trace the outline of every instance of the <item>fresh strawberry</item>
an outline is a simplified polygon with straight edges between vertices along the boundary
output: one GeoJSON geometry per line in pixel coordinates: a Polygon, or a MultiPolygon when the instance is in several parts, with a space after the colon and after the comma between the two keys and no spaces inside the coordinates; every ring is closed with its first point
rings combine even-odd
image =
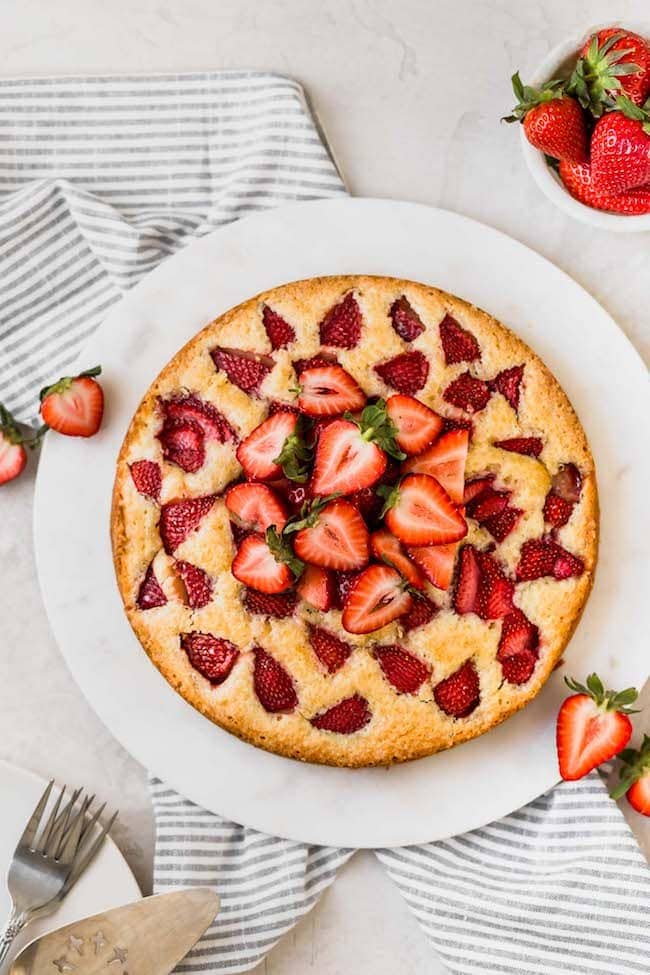
{"type": "Polygon", "coordinates": [[[569,89],[578,99],[583,107],[588,109],[597,117],[610,107],[612,99],[619,94],[626,95],[635,105],[642,105],[650,94],[650,49],[646,40],[637,34],[619,27],[601,29],[585,42],[569,83],[569,89]]]}
{"type": "Polygon", "coordinates": [[[411,586],[421,590],[425,588],[427,579],[425,575],[408,556],[399,540],[386,529],[382,528],[371,535],[370,542],[372,551],[377,560],[393,567],[404,577],[411,586]]]}
{"type": "Polygon", "coordinates": [[[101,373],[100,366],[85,371],[74,377],[64,377],[54,384],[41,390],[40,397],[41,404],[40,409],[42,419],[49,428],[68,436],[91,437],[98,431],[103,417],[104,401],[102,388],[94,377],[101,373]]]}
{"type": "Polygon", "coordinates": [[[423,353],[417,349],[399,355],[374,367],[375,371],[386,384],[399,392],[409,395],[415,394],[425,386],[429,372],[429,362],[423,353]]]}
{"type": "Polygon", "coordinates": [[[312,565],[307,565],[301,575],[296,588],[301,597],[313,607],[323,612],[329,611],[334,604],[334,580],[331,572],[326,569],[312,565]]]}
{"type": "Polygon", "coordinates": [[[254,652],[254,664],[253,681],[255,692],[263,708],[268,712],[272,713],[293,711],[298,706],[298,697],[291,677],[282,665],[272,656],[260,647],[255,647],[254,652]]]}
{"type": "Polygon", "coordinates": [[[281,593],[290,587],[294,581],[294,575],[286,563],[277,561],[266,540],[262,535],[251,534],[245,538],[238,549],[231,565],[231,571],[235,578],[247,586],[264,593],[271,594],[281,593]]]}
{"type": "Polygon", "coordinates": [[[320,325],[320,342],[326,346],[333,346],[348,349],[354,348],[358,343],[361,335],[362,319],[360,308],[352,292],[350,292],[326,314],[320,325]]]}
{"type": "Polygon", "coordinates": [[[153,563],[150,563],[141,582],[136,599],[136,605],[141,610],[147,610],[165,605],[168,600],[155,574],[153,563]]]}
{"type": "Polygon", "coordinates": [[[508,579],[499,563],[489,551],[479,551],[476,556],[478,561],[480,573],[480,581],[477,605],[477,613],[483,619],[489,620],[502,618],[513,611],[514,582],[508,579]]]}
{"type": "Polygon", "coordinates": [[[27,455],[24,444],[26,438],[22,436],[12,414],[0,403],[0,485],[8,482],[18,477],[26,467],[27,455]]]}
{"type": "Polygon", "coordinates": [[[385,677],[397,692],[401,694],[416,694],[424,682],[430,677],[431,671],[430,667],[417,657],[397,645],[389,645],[374,647],[374,657],[378,662],[385,677]]]}
{"type": "Polygon", "coordinates": [[[515,437],[502,440],[495,441],[494,446],[504,450],[534,457],[538,457],[543,448],[543,441],[537,437],[515,437]]]}
{"type": "Polygon", "coordinates": [[[523,513],[523,510],[507,505],[501,512],[492,515],[483,519],[482,525],[492,536],[499,543],[503,542],[508,535],[512,532],[518,523],[523,513]]]}
{"type": "Polygon", "coordinates": [[[159,464],[150,460],[144,459],[135,462],[130,465],[130,471],[132,479],[137,491],[144,496],[156,502],[160,501],[160,495],[162,487],[162,477],[159,464]]]}
{"type": "Polygon", "coordinates": [[[538,658],[539,636],[538,628],[531,623],[521,611],[515,608],[503,618],[501,634],[496,658],[501,663],[504,679],[513,684],[523,684],[529,680],[534,670],[538,658]]]}
{"type": "Polygon", "coordinates": [[[407,474],[397,487],[380,489],[386,498],[384,518],[387,526],[394,535],[408,546],[415,546],[445,544],[459,540],[467,534],[467,525],[464,518],[439,483],[433,478],[424,474],[407,474]]]}
{"type": "Polygon", "coordinates": [[[353,570],[351,571],[338,571],[333,573],[334,579],[334,604],[337,609],[342,610],[347,599],[350,589],[360,574],[360,570],[353,570]]]}
{"type": "Polygon", "coordinates": [[[567,551],[547,536],[539,539],[530,539],[522,545],[519,561],[516,572],[518,581],[528,581],[550,576],[558,580],[580,576],[584,570],[584,564],[582,559],[567,551]]]}
{"type": "Polygon", "coordinates": [[[570,519],[574,506],[572,502],[568,501],[551,491],[546,497],[543,511],[545,522],[556,528],[563,527],[570,519]]]}
{"type": "Polygon", "coordinates": [[[596,188],[592,176],[591,166],[586,164],[576,164],[561,162],[559,168],[559,175],[564,185],[570,194],[580,202],[593,208],[626,215],[642,215],[650,212],[650,188],[643,187],[625,192],[618,192],[606,191],[596,188]]]}
{"type": "Polygon", "coordinates": [[[474,413],[484,409],[490,398],[490,390],[487,383],[473,376],[467,371],[456,378],[443,392],[443,399],[449,403],[468,413],[474,413]]]}
{"type": "Polygon", "coordinates": [[[233,429],[225,418],[212,403],[203,400],[194,394],[182,394],[160,402],[160,406],[165,419],[188,422],[199,425],[206,441],[214,441],[218,443],[235,442],[237,437],[233,429]]]}
{"type": "Polygon", "coordinates": [[[433,545],[407,548],[408,555],[413,559],[422,570],[428,581],[438,589],[447,590],[451,584],[458,548],[458,542],[442,545],[433,545]]]}
{"type": "Polygon", "coordinates": [[[334,673],[340,669],[353,651],[353,647],[326,629],[309,625],[309,642],[317,658],[330,674],[334,673]]]}
{"type": "Polygon", "coordinates": [[[650,736],[644,735],[643,741],[639,750],[631,749],[624,749],[619,756],[622,763],[619,783],[611,792],[611,797],[617,799],[626,794],[628,801],[636,811],[645,816],[650,816],[650,736]]]}
{"type": "Polygon", "coordinates": [[[439,325],[440,337],[446,364],[447,365],[480,359],[481,355],[480,349],[477,339],[471,332],[465,329],[451,315],[446,314],[439,325]]]}
{"type": "Polygon", "coordinates": [[[468,660],[459,669],[436,685],[434,689],[434,698],[439,708],[448,715],[455,718],[462,718],[468,716],[478,706],[480,699],[480,688],[478,674],[472,661],[468,660]]]}
{"type": "Polygon", "coordinates": [[[425,327],[416,311],[413,308],[404,295],[393,302],[389,312],[393,328],[398,335],[405,341],[412,341],[416,338],[423,332],[425,327]]]}
{"type": "Polygon", "coordinates": [[[281,316],[265,304],[262,310],[262,321],[273,350],[285,348],[296,339],[294,328],[281,316]]]}
{"type": "Polygon", "coordinates": [[[616,194],[636,189],[650,183],[650,99],[645,109],[635,105],[629,99],[619,98],[616,103],[618,111],[609,112],[597,121],[591,139],[591,173],[593,186],[601,194],[616,194]]]}
{"type": "Polygon", "coordinates": [[[421,626],[428,624],[438,612],[438,607],[427,597],[423,595],[413,599],[411,609],[399,620],[406,634],[421,626]]]}
{"type": "Polygon", "coordinates": [[[431,409],[413,397],[401,394],[395,394],[386,400],[386,411],[395,428],[395,439],[400,449],[409,455],[418,454],[431,444],[440,434],[444,423],[443,419],[431,409]]]}
{"type": "Polygon", "coordinates": [[[373,485],[380,479],[386,468],[386,454],[377,444],[366,438],[357,424],[346,420],[337,420],[329,425],[321,434],[317,443],[311,487],[313,495],[323,495],[337,493],[352,493],[373,485]]]}
{"type": "Polygon", "coordinates": [[[215,347],[210,353],[216,368],[225,373],[229,381],[251,396],[259,396],[261,386],[274,365],[274,360],[269,356],[236,349],[215,347]]]}
{"type": "Polygon", "coordinates": [[[403,473],[420,473],[435,478],[455,503],[462,504],[464,493],[464,474],[470,436],[466,430],[458,429],[443,434],[438,441],[418,456],[411,458],[402,467],[403,473]]]}
{"type": "Polygon", "coordinates": [[[477,550],[471,545],[465,545],[460,549],[459,570],[453,600],[454,610],[460,615],[478,611],[478,598],[481,576],[477,554],[477,550]]]}
{"type": "Polygon", "coordinates": [[[205,459],[204,436],[202,428],[192,420],[170,419],[165,421],[157,436],[161,445],[164,460],[178,466],[187,473],[194,473],[202,467],[205,459]]]}
{"type": "Polygon", "coordinates": [[[580,498],[582,487],[582,479],[578,468],[571,462],[560,467],[552,479],[552,489],[555,494],[564,499],[573,503],[577,503],[580,498]]]}
{"type": "Polygon", "coordinates": [[[188,606],[192,609],[201,609],[211,601],[213,590],[213,584],[206,572],[199,567],[182,560],[176,560],[175,567],[186,589],[188,606]]]}
{"type": "Polygon", "coordinates": [[[277,461],[287,438],[294,434],[298,423],[298,415],[284,411],[276,413],[269,417],[253,430],[240,444],[237,450],[237,458],[244,469],[247,478],[255,480],[271,480],[282,476],[282,467],[277,461]]]}
{"type": "Polygon", "coordinates": [[[305,562],[325,568],[341,570],[359,569],[369,561],[369,536],[367,528],[356,507],[347,501],[342,499],[329,502],[324,507],[312,510],[305,520],[305,527],[300,527],[295,536],[294,547],[297,557],[305,562]]]}
{"type": "Polygon", "coordinates": [[[342,616],[342,626],[349,632],[359,634],[371,632],[379,629],[410,610],[413,600],[396,570],[384,565],[371,565],[357,576],[350,589],[346,598],[342,616]]]}
{"type": "Polygon", "coordinates": [[[358,694],[341,701],[324,712],[322,712],[311,719],[311,724],[319,730],[342,734],[350,734],[361,730],[371,719],[371,712],[367,700],[358,694]]]}
{"type": "Polygon", "coordinates": [[[194,531],[198,528],[203,518],[208,514],[216,499],[216,494],[199,497],[182,499],[164,504],[161,508],[161,513],[159,525],[159,531],[166,552],[171,555],[187,538],[194,531]]]}
{"type": "Polygon", "coordinates": [[[325,368],[338,363],[335,355],[326,351],[323,351],[315,356],[305,359],[301,359],[293,360],[293,365],[297,376],[300,377],[301,373],[309,369],[318,368],[325,368]]]}
{"type": "Polygon", "coordinates": [[[631,687],[619,693],[604,689],[603,683],[595,673],[587,678],[586,687],[572,679],[565,678],[568,687],[575,693],[564,701],[558,714],[556,734],[556,741],[560,774],[564,780],[577,780],[621,752],[629,742],[632,732],[632,725],[628,715],[632,712],[631,706],[637,698],[637,691],[631,687]]]}
{"type": "Polygon", "coordinates": [[[214,686],[222,684],[230,674],[239,655],[239,649],[230,641],[221,637],[216,637],[212,634],[195,631],[181,634],[181,647],[187,654],[190,664],[196,670],[214,686]]]}
{"type": "Polygon", "coordinates": [[[305,369],[299,376],[300,388],[297,404],[301,412],[311,416],[331,416],[344,413],[346,411],[355,411],[363,408],[367,398],[354,378],[341,367],[336,364],[305,369]]]}
{"type": "Polygon", "coordinates": [[[582,163],[587,161],[587,130],[584,114],[578,101],[565,94],[563,82],[551,81],[540,89],[523,85],[517,71],[512,77],[513,90],[518,101],[511,115],[503,119],[508,122],[522,122],[527,139],[533,146],[552,158],[582,163]]]}
{"type": "Polygon", "coordinates": [[[469,515],[469,505],[473,500],[481,495],[489,488],[491,488],[495,478],[495,474],[487,474],[469,481],[465,482],[462,501],[467,507],[467,512],[469,515]]]}
{"type": "Polygon", "coordinates": [[[274,525],[278,532],[282,531],[288,519],[288,512],[285,506],[271,488],[264,484],[252,483],[240,483],[228,489],[225,495],[225,505],[229,512],[237,518],[242,525],[251,531],[263,534],[270,526],[274,525]]]}
{"type": "Polygon", "coordinates": [[[501,393],[515,411],[515,413],[518,409],[521,389],[521,383],[523,378],[524,366],[520,365],[503,370],[488,384],[491,391],[501,393]]]}
{"type": "Polygon", "coordinates": [[[294,614],[298,598],[296,592],[292,590],[276,594],[263,593],[253,589],[245,589],[243,595],[243,602],[247,611],[252,614],[282,619],[294,614]]]}

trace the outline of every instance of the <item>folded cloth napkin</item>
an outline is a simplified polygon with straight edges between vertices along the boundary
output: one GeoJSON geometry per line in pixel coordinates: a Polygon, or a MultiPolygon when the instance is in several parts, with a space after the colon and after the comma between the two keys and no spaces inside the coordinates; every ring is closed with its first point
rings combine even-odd
{"type": "MultiPolygon", "coordinates": [[[[192,238],[258,208],[346,192],[299,85],[289,79],[266,73],[228,72],[173,76],[18,79],[0,81],[0,398],[24,421],[36,420],[39,388],[63,373],[111,305],[149,270],[192,238]]],[[[566,783],[495,824],[439,843],[375,852],[452,974],[648,973],[650,875],[630,830],[596,774],[579,783],[566,783]]],[[[313,906],[354,850],[312,846],[265,835],[200,809],[158,781],[151,780],[157,831],[154,882],[158,892],[177,885],[214,884],[224,904],[218,920],[178,969],[186,973],[243,972],[262,960],[275,943],[313,906]]]]}

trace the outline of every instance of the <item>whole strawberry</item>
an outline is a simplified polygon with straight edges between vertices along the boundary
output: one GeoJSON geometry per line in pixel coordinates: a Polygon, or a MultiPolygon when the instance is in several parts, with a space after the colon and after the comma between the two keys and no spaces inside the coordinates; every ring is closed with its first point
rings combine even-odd
{"type": "Polygon", "coordinates": [[[587,162],[588,157],[588,145],[586,125],[583,112],[578,102],[565,94],[563,82],[556,80],[548,82],[541,90],[523,84],[517,71],[512,78],[513,90],[518,101],[511,115],[503,119],[508,122],[522,121],[527,139],[533,146],[552,158],[579,163],[587,162]]]}
{"type": "Polygon", "coordinates": [[[8,482],[18,477],[26,466],[27,456],[24,444],[25,440],[17,426],[12,415],[4,406],[0,403],[0,485],[8,482]]]}
{"type": "Polygon", "coordinates": [[[596,189],[593,178],[592,167],[588,164],[579,164],[561,161],[558,170],[561,179],[568,192],[581,203],[596,209],[627,215],[641,215],[650,213],[650,188],[640,188],[621,193],[616,193],[605,190],[596,189]]]}
{"type": "Polygon", "coordinates": [[[591,140],[591,164],[593,181],[596,188],[603,192],[619,193],[640,187],[650,183],[650,99],[641,108],[627,98],[622,96],[616,99],[616,111],[608,112],[596,123],[591,140]]]}
{"type": "Polygon", "coordinates": [[[618,799],[625,793],[628,800],[635,810],[644,816],[650,816],[650,736],[645,735],[640,750],[626,749],[619,756],[623,764],[618,785],[611,792],[612,798],[618,799]]]}
{"type": "Polygon", "coordinates": [[[599,117],[610,107],[617,96],[622,94],[630,99],[635,105],[642,105],[650,94],[650,47],[644,38],[632,32],[613,27],[604,29],[589,38],[581,50],[567,90],[577,98],[582,106],[590,111],[594,116],[599,117]]]}
{"type": "Polygon", "coordinates": [[[74,377],[64,377],[54,384],[41,390],[41,416],[47,427],[68,436],[91,437],[99,430],[103,414],[103,390],[94,378],[101,373],[101,367],[97,366],[74,377]]]}

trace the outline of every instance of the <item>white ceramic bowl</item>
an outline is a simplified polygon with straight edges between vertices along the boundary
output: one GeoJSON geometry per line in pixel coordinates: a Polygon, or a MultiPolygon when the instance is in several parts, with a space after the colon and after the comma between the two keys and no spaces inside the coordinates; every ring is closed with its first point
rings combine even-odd
{"type": "MultiPolygon", "coordinates": [[[[529,170],[538,186],[549,199],[567,214],[594,227],[615,232],[637,232],[650,231],[650,214],[629,216],[600,211],[587,206],[572,197],[563,185],[559,177],[547,164],[542,153],[529,143],[521,125],[520,136],[523,155],[529,170]]],[[[568,38],[551,50],[533,74],[528,83],[536,86],[555,77],[562,76],[569,63],[573,60],[587,38],[605,26],[619,26],[615,21],[590,27],[582,34],[568,38]]],[[[640,24],[626,21],[622,26],[650,39],[650,23],[640,24]]]]}

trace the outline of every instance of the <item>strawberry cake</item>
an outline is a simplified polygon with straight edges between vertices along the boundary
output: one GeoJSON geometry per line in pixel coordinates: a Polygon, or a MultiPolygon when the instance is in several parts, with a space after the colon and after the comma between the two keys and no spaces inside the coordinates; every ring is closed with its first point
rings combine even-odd
{"type": "Polygon", "coordinates": [[[256,746],[301,760],[344,766],[386,764],[421,757],[482,734],[534,699],[562,655],[590,592],[597,557],[598,507],[593,460],[581,425],[560,385],[530,348],[498,321],[458,298],[423,284],[383,277],[341,276],[295,282],[258,295],[210,323],[173,358],[147,392],[133,419],[118,459],[111,521],[115,568],[127,616],[145,651],[173,688],[212,721],[256,746]]]}

